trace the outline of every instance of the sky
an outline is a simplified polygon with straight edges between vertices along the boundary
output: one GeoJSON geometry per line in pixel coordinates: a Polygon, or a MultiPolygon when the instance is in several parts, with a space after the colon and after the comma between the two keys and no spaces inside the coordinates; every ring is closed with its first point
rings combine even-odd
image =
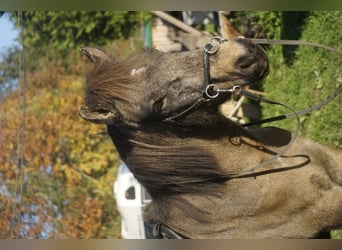
{"type": "Polygon", "coordinates": [[[15,39],[17,38],[18,34],[18,30],[16,30],[14,26],[9,20],[7,16],[6,15],[1,17],[0,18],[0,51],[3,51],[5,48],[10,47],[15,43],[15,39]]]}

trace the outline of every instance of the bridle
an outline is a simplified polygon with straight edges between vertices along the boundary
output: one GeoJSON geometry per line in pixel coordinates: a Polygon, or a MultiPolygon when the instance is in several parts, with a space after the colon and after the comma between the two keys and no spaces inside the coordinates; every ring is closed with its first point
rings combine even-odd
{"type": "MultiPolygon", "coordinates": [[[[219,37],[214,37],[204,46],[203,53],[203,68],[204,86],[203,95],[196,101],[186,109],[172,116],[165,118],[164,121],[170,122],[170,121],[174,122],[178,118],[180,118],[193,111],[203,103],[212,101],[219,97],[223,93],[230,93],[236,96],[244,96],[255,101],[275,105],[279,105],[286,108],[292,112],[290,113],[272,117],[241,125],[247,127],[254,125],[272,122],[292,118],[296,118],[296,128],[290,141],[281,151],[275,154],[270,158],[259,164],[238,174],[228,177],[237,178],[254,175],[254,171],[268,164],[278,158],[283,156],[286,151],[292,146],[299,133],[301,125],[299,116],[310,113],[326,105],[336,98],[342,91],[342,85],[339,86],[332,95],[325,100],[319,103],[302,110],[297,111],[285,104],[276,101],[270,100],[245,90],[242,86],[238,84],[226,89],[221,89],[215,84],[211,83],[209,57],[216,54],[218,52],[220,45],[229,40],[219,37]]],[[[259,39],[249,39],[256,44],[299,45],[311,46],[324,49],[334,53],[337,55],[342,57],[342,52],[334,48],[321,44],[296,40],[281,40],[259,39]]],[[[305,156],[300,154],[300,157],[306,158],[305,164],[310,160],[305,156]]],[[[246,39],[243,37],[238,37],[238,39],[246,39]]]]}
{"type": "MultiPolygon", "coordinates": [[[[259,102],[275,105],[279,105],[286,108],[291,111],[291,113],[268,118],[242,125],[246,127],[255,125],[292,118],[296,118],[297,126],[290,141],[282,150],[263,162],[253,167],[239,173],[233,175],[229,173],[222,175],[222,179],[232,179],[250,177],[255,177],[258,175],[289,170],[304,166],[311,160],[307,155],[296,155],[291,157],[297,157],[304,158],[304,161],[294,166],[262,170],[256,173],[255,171],[281,157],[290,157],[283,154],[292,146],[298,135],[301,125],[299,116],[310,113],[326,105],[336,98],[342,91],[342,85],[339,86],[332,95],[325,100],[317,104],[302,110],[297,111],[285,104],[267,99],[263,97],[247,91],[240,85],[235,85],[227,89],[221,89],[215,84],[211,83],[209,57],[217,53],[221,44],[227,41],[226,39],[219,37],[213,37],[204,47],[203,60],[204,86],[203,95],[189,107],[177,114],[166,118],[164,121],[173,122],[178,118],[180,118],[193,111],[202,104],[216,99],[223,93],[230,93],[239,96],[244,96],[259,102]]],[[[316,47],[328,50],[342,57],[342,52],[331,47],[325,45],[303,41],[293,40],[279,40],[257,39],[249,39],[257,44],[299,45],[303,45],[316,47]]],[[[153,226],[153,236],[155,237],[179,239],[186,238],[161,222],[156,222],[153,226]]],[[[177,184],[187,184],[200,183],[204,181],[212,180],[212,178],[206,178],[208,179],[186,180],[182,182],[177,182],[177,184]]],[[[169,183],[172,185],[176,183],[169,183]]]]}
{"type": "MultiPolygon", "coordinates": [[[[220,37],[214,37],[203,47],[203,68],[204,86],[203,95],[194,103],[184,110],[174,115],[165,118],[164,121],[173,121],[184,116],[194,110],[203,103],[206,102],[211,101],[219,97],[220,93],[232,93],[236,96],[244,96],[255,101],[273,104],[284,105],[275,101],[270,100],[245,90],[242,86],[238,84],[226,89],[221,89],[215,84],[211,83],[209,57],[217,53],[221,44],[229,40],[220,37]]],[[[331,102],[334,99],[342,92],[342,85],[340,85],[332,95],[322,102],[299,111],[295,111],[291,108],[285,105],[292,113],[273,117],[250,123],[242,125],[247,127],[253,125],[286,119],[301,115],[307,114],[324,106],[331,102]]],[[[334,48],[321,44],[297,40],[283,40],[261,39],[248,39],[257,44],[280,45],[300,45],[316,47],[324,49],[334,53],[337,55],[342,57],[342,52],[334,48]]],[[[239,35],[238,39],[246,39],[239,35]]]]}
{"type": "Polygon", "coordinates": [[[164,121],[168,122],[173,121],[184,116],[194,110],[202,104],[211,101],[215,99],[219,96],[220,92],[234,92],[235,88],[239,88],[238,84],[231,89],[223,90],[219,90],[215,84],[211,84],[210,69],[209,56],[213,55],[217,53],[221,44],[228,40],[220,37],[214,37],[204,46],[203,55],[203,70],[204,84],[205,88],[202,92],[202,96],[195,102],[187,108],[180,112],[174,115],[166,117],[164,121]]]}

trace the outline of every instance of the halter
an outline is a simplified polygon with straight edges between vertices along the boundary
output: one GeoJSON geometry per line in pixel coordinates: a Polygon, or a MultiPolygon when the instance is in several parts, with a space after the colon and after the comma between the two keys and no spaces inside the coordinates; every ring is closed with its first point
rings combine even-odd
{"type": "MultiPolygon", "coordinates": [[[[179,118],[189,113],[194,110],[202,104],[213,100],[219,97],[221,93],[231,93],[237,96],[244,96],[255,101],[275,105],[279,105],[286,108],[292,113],[272,117],[249,123],[242,125],[244,127],[292,118],[296,118],[296,128],[290,141],[282,150],[268,159],[258,165],[237,174],[229,177],[234,178],[240,178],[250,176],[256,176],[254,171],[266,165],[280,157],[285,157],[284,154],[293,144],[299,133],[301,125],[299,116],[310,113],[326,105],[336,98],[342,91],[342,85],[339,86],[332,95],[325,100],[317,104],[302,110],[297,111],[285,104],[271,100],[265,98],[247,91],[239,84],[233,86],[227,89],[221,89],[215,84],[211,83],[209,57],[216,54],[218,52],[220,45],[229,40],[219,37],[213,37],[204,47],[203,60],[204,86],[205,86],[202,97],[180,113],[166,118],[164,121],[175,121],[175,119],[179,118]]],[[[256,44],[260,44],[295,45],[300,45],[311,46],[325,49],[336,54],[337,55],[342,57],[342,52],[331,47],[321,44],[295,40],[280,40],[258,39],[249,39],[256,44]]],[[[296,157],[306,158],[305,162],[298,165],[299,166],[305,165],[309,160],[306,156],[300,155],[296,157]]],[[[246,39],[241,36],[237,39],[246,39]]],[[[281,171],[281,169],[276,169],[273,171],[281,171]]],[[[204,180],[198,180],[199,183],[204,180]]],[[[263,172],[269,172],[267,170],[263,172]]]]}

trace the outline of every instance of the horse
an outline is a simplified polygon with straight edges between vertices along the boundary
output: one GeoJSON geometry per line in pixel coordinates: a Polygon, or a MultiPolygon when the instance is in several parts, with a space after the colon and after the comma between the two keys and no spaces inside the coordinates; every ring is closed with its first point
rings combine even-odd
{"type": "Polygon", "coordinates": [[[121,158],[127,165],[136,178],[146,189],[153,199],[144,211],[144,220],[155,229],[156,235],[167,236],[171,234],[184,238],[200,239],[229,238],[241,239],[252,238],[314,238],[324,232],[342,227],[342,156],[341,151],[292,134],[286,130],[271,126],[266,127],[246,128],[230,120],[220,112],[220,105],[242,91],[248,86],[265,78],[269,72],[268,58],[262,47],[243,37],[227,40],[213,39],[205,48],[184,52],[166,53],[153,49],[146,49],[124,60],[115,60],[111,54],[95,47],[85,47],[80,50],[91,61],[91,68],[86,76],[87,81],[84,103],[79,112],[80,116],[87,121],[106,125],[107,131],[121,158]]]}

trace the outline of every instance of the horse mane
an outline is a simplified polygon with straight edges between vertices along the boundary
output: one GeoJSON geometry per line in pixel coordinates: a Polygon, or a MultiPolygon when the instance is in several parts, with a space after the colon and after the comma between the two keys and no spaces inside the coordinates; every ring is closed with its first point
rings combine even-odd
{"type": "Polygon", "coordinates": [[[151,49],[145,49],[140,56],[134,55],[124,60],[117,60],[113,59],[107,60],[101,60],[93,64],[93,68],[86,73],[87,84],[85,101],[88,107],[97,109],[101,108],[106,110],[110,110],[114,106],[117,99],[126,102],[130,101],[129,94],[130,90],[136,91],[139,85],[136,81],[135,76],[131,75],[131,70],[134,68],[138,68],[146,62],[146,58],[154,51],[151,49]]]}
{"type": "Polygon", "coordinates": [[[211,195],[217,197],[221,196],[221,188],[228,179],[227,173],[222,171],[215,159],[202,148],[198,146],[180,145],[164,146],[148,144],[131,139],[129,142],[132,146],[131,155],[126,162],[131,171],[139,182],[144,186],[151,195],[153,199],[152,203],[148,205],[144,211],[144,218],[148,221],[157,220],[166,223],[169,217],[169,208],[174,206],[179,208],[185,215],[203,223],[207,222],[204,215],[205,211],[200,208],[196,207],[189,201],[179,194],[211,195]]]}
{"type": "Polygon", "coordinates": [[[199,146],[189,145],[175,145],[163,146],[144,143],[131,139],[129,141],[132,146],[131,156],[127,163],[134,175],[139,180],[155,199],[157,199],[162,196],[168,196],[185,193],[202,194],[210,194],[217,195],[219,192],[219,188],[227,179],[227,173],[222,171],[215,158],[199,146]]]}

